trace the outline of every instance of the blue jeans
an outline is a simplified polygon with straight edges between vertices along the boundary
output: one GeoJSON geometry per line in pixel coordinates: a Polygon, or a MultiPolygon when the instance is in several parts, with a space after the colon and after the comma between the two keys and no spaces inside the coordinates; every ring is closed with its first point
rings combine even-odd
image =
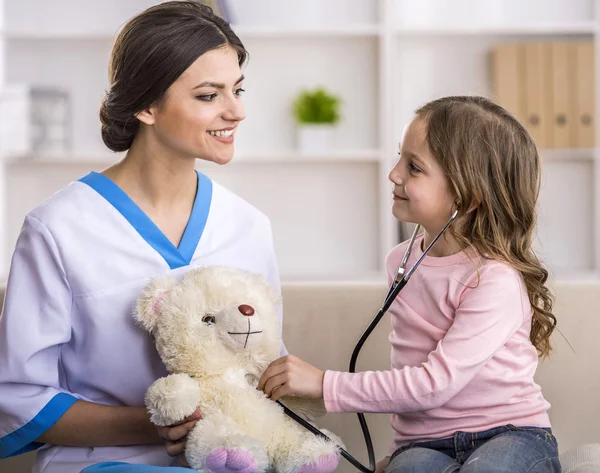
{"type": "Polygon", "coordinates": [[[391,457],[386,473],[561,473],[561,468],[558,457],[558,447],[557,442],[550,429],[531,427],[518,427],[508,425],[476,433],[458,431],[450,438],[414,443],[399,448],[391,457]]]}
{"type": "Polygon", "coordinates": [[[119,462],[107,462],[105,463],[101,463],[90,466],[81,471],[81,473],[193,473],[196,471],[187,468],[177,467],[162,467],[146,465],[130,464],[119,462]]]}

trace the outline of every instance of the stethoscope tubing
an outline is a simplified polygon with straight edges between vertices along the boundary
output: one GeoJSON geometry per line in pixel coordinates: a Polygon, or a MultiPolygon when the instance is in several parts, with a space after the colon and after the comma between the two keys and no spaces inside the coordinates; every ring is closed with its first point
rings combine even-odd
{"type": "MultiPolygon", "coordinates": [[[[412,248],[415,239],[421,227],[417,225],[411,237],[406,251],[382,305],[378,312],[357,342],[350,359],[349,368],[349,373],[355,373],[358,357],[364,344],[378,324],[400,292],[404,288],[415,271],[435,244],[458,215],[458,208],[453,213],[447,223],[427,247],[409,270],[405,270],[412,248]]],[[[376,466],[374,451],[369,430],[363,412],[357,414],[367,449],[369,464],[369,468],[363,465],[345,450],[338,445],[339,453],[355,467],[364,473],[374,473],[376,466]]],[[[286,414],[314,434],[328,441],[335,442],[313,425],[292,411],[279,401],[276,401],[283,409],[286,414]]]]}

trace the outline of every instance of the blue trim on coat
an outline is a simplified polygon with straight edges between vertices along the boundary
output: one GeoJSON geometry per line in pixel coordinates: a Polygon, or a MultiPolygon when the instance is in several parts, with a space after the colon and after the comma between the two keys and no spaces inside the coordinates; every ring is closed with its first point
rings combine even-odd
{"type": "Polygon", "coordinates": [[[78,399],[68,393],[58,393],[49,401],[33,419],[12,433],[0,438],[0,458],[5,458],[14,456],[34,450],[45,444],[34,441],[50,428],[78,399]]]}
{"type": "Polygon", "coordinates": [[[211,205],[213,189],[212,181],[202,173],[196,171],[198,179],[197,190],[191,214],[178,248],[174,245],[148,216],[120,187],[107,177],[97,172],[91,172],[79,179],[83,183],[87,184],[103,197],[127,220],[143,239],[163,257],[171,269],[189,265],[205,228],[211,205]]]}

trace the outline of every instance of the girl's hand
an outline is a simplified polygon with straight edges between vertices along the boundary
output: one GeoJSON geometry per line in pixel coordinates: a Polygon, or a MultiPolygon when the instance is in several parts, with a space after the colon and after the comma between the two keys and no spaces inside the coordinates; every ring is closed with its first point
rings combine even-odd
{"type": "Polygon", "coordinates": [[[263,391],[271,400],[276,401],[280,398],[286,396],[293,396],[312,399],[323,399],[323,384],[324,372],[292,355],[287,355],[272,362],[262,375],[256,388],[263,391]]]}
{"type": "Polygon", "coordinates": [[[165,441],[167,452],[170,456],[174,457],[180,455],[184,452],[188,433],[192,430],[198,420],[202,419],[201,411],[195,411],[192,415],[187,417],[179,423],[171,426],[163,427],[156,426],[159,437],[165,441]]]}
{"type": "Polygon", "coordinates": [[[376,465],[375,472],[373,473],[384,473],[390,461],[390,458],[391,457],[387,456],[377,462],[376,465]]]}

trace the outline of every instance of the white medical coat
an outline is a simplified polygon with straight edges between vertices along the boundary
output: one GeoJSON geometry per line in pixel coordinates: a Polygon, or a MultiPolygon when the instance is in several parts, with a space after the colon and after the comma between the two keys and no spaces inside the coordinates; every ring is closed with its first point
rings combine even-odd
{"type": "Polygon", "coordinates": [[[179,247],[175,247],[149,218],[120,188],[104,175],[92,172],[62,189],[27,215],[12,260],[3,312],[0,318],[0,458],[40,448],[34,472],[75,473],[88,465],[104,461],[169,465],[172,461],[162,445],[83,448],[42,445],[34,441],[58,420],[77,399],[117,406],[142,406],[145,392],[152,382],[166,373],[149,335],[134,324],[132,311],[137,297],[150,278],[169,273],[177,277],[196,266],[226,265],[262,274],[279,291],[279,278],[268,218],[248,203],[198,172],[198,193],[179,247]]]}

